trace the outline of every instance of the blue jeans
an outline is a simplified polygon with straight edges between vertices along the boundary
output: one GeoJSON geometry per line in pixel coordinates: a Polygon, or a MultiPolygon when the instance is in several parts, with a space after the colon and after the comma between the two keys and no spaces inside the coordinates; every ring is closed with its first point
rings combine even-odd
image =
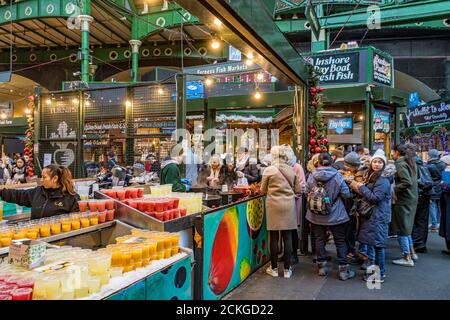
{"type": "Polygon", "coordinates": [[[375,255],[375,251],[373,246],[370,246],[366,244],[360,243],[359,248],[359,253],[360,253],[368,257],[368,259],[373,261],[374,260],[376,259],[375,255]]]}
{"type": "Polygon", "coordinates": [[[381,247],[375,247],[371,246],[375,254],[375,264],[379,267],[380,271],[380,275],[383,276],[385,275],[385,248],[381,247]]]}
{"type": "Polygon", "coordinates": [[[402,255],[406,255],[411,253],[411,248],[413,245],[412,237],[410,236],[398,236],[397,239],[401,249],[402,255]]]}
{"type": "Polygon", "coordinates": [[[439,200],[432,200],[430,204],[430,216],[432,228],[437,228],[438,224],[439,224],[440,214],[440,209],[439,200]]]}

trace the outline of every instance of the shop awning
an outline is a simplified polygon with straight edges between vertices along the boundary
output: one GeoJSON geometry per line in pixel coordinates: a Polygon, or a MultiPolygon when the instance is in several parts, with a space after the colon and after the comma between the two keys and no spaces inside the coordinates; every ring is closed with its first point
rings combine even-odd
{"type": "Polygon", "coordinates": [[[442,98],[432,89],[422,82],[411,76],[405,73],[395,70],[394,74],[395,80],[395,88],[403,91],[410,92],[418,92],[420,99],[426,102],[434,101],[442,98]]]}

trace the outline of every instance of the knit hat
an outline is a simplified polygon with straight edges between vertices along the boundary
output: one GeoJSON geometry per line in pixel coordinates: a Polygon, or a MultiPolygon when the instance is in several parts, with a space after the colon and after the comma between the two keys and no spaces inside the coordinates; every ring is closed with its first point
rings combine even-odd
{"type": "Polygon", "coordinates": [[[344,159],[344,164],[348,165],[352,167],[356,167],[359,168],[361,164],[361,161],[359,155],[355,152],[351,152],[345,156],[344,159]]]}
{"type": "Polygon", "coordinates": [[[371,162],[375,159],[377,158],[382,160],[386,166],[387,162],[387,161],[384,151],[381,149],[377,149],[373,156],[371,158],[371,162]]]}
{"type": "Polygon", "coordinates": [[[439,159],[439,151],[435,149],[430,149],[428,153],[429,159],[439,159]]]}

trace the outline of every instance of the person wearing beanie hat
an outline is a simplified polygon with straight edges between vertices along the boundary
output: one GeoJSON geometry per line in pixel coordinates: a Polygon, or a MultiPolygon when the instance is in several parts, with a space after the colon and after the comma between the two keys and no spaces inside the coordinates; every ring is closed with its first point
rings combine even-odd
{"type": "Polygon", "coordinates": [[[359,229],[357,239],[360,243],[362,247],[367,247],[367,252],[368,258],[364,280],[369,281],[384,282],[385,276],[385,250],[388,237],[390,214],[391,187],[388,179],[382,175],[383,171],[386,166],[386,158],[382,150],[378,150],[371,159],[370,166],[365,176],[364,184],[355,181],[351,183],[350,187],[360,195],[357,199],[353,210],[358,211],[362,204],[367,204],[373,207],[365,217],[359,213],[359,229]],[[370,267],[374,265],[378,268],[370,267]]]}
{"type": "Polygon", "coordinates": [[[333,160],[333,163],[332,167],[339,171],[344,169],[344,152],[343,148],[339,147],[331,151],[331,156],[333,160]]]}
{"type": "MultiPolygon", "coordinates": [[[[431,177],[433,181],[433,191],[430,198],[431,200],[430,206],[430,210],[429,214],[431,219],[431,232],[436,232],[439,230],[440,210],[440,201],[442,193],[441,180],[442,182],[442,174],[446,168],[446,163],[439,159],[439,151],[435,149],[432,149],[428,151],[429,159],[426,166],[430,173],[431,177]]],[[[426,252],[426,248],[417,248],[415,252],[426,252]]],[[[427,228],[428,226],[428,220],[427,222],[427,228]]]]}

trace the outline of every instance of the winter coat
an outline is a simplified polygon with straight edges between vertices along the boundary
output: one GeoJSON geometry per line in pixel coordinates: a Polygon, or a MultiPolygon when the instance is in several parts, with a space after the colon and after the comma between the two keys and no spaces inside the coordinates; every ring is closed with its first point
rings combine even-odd
{"type": "Polygon", "coordinates": [[[339,158],[333,163],[332,167],[339,171],[342,170],[344,170],[345,167],[344,162],[344,158],[339,158]]]}
{"type": "Polygon", "coordinates": [[[259,171],[256,165],[257,164],[250,164],[249,161],[248,159],[243,170],[242,171],[244,175],[247,179],[249,184],[259,182],[260,180],[259,171]]]}
{"type": "Polygon", "coordinates": [[[450,242],[450,192],[448,191],[442,191],[442,196],[440,200],[440,206],[441,214],[439,231],[439,235],[444,238],[445,238],[445,241],[450,242]]]}
{"type": "Polygon", "coordinates": [[[363,217],[359,217],[359,230],[357,240],[361,243],[378,247],[385,247],[388,236],[391,206],[390,208],[391,188],[388,178],[381,176],[375,182],[371,182],[366,185],[360,186],[359,191],[362,198],[371,203],[376,205],[373,209],[372,214],[369,219],[363,217]]]}
{"type": "Polygon", "coordinates": [[[401,157],[395,161],[396,168],[395,183],[395,192],[396,198],[392,214],[392,227],[395,234],[402,236],[407,236],[411,235],[418,201],[418,181],[417,172],[413,172],[406,161],[405,157],[401,157]]]}
{"type": "Polygon", "coordinates": [[[293,167],[296,176],[300,183],[300,187],[301,193],[297,195],[296,194],[295,204],[295,208],[297,216],[297,225],[300,225],[302,220],[302,211],[303,207],[302,202],[302,193],[305,193],[306,189],[306,181],[305,174],[303,168],[299,163],[295,163],[293,167]]]}
{"type": "Polygon", "coordinates": [[[288,230],[297,229],[297,215],[295,211],[295,194],[300,193],[301,189],[300,182],[297,178],[293,169],[288,165],[284,163],[278,163],[280,164],[270,166],[265,169],[261,185],[261,193],[266,195],[266,208],[267,230],[288,230]]]}
{"type": "Polygon", "coordinates": [[[46,189],[42,186],[30,189],[4,189],[0,191],[0,195],[3,201],[17,204],[21,206],[31,207],[31,219],[37,219],[79,211],[78,204],[80,198],[78,194],[73,195],[69,194],[63,194],[60,188],[58,189],[46,189]]]}
{"type": "Polygon", "coordinates": [[[427,165],[426,165],[430,173],[431,177],[433,180],[433,192],[431,196],[431,200],[439,200],[441,196],[442,192],[441,184],[442,178],[442,173],[445,169],[446,166],[444,162],[438,159],[432,159],[428,161],[427,165]]]}
{"type": "Polygon", "coordinates": [[[174,160],[167,160],[162,163],[161,167],[160,180],[161,185],[166,184],[172,184],[172,191],[175,192],[183,192],[185,191],[185,187],[181,182],[180,175],[180,171],[178,166],[178,162],[174,160]]]}
{"type": "Polygon", "coordinates": [[[12,175],[11,179],[16,182],[22,183],[26,183],[26,166],[24,166],[21,168],[14,166],[12,170],[12,175]]]}
{"type": "Polygon", "coordinates": [[[228,187],[230,187],[234,186],[237,182],[237,174],[235,169],[234,169],[231,171],[230,172],[226,166],[222,166],[220,176],[219,174],[220,185],[228,185],[228,187]]]}
{"type": "Polygon", "coordinates": [[[307,193],[311,192],[318,182],[320,182],[324,184],[328,195],[332,200],[333,205],[330,214],[325,216],[312,213],[309,209],[307,210],[306,219],[314,224],[321,225],[337,225],[349,221],[349,217],[342,201],[348,199],[351,195],[348,187],[341,174],[335,169],[331,167],[318,167],[309,177],[307,183],[307,193]]]}

